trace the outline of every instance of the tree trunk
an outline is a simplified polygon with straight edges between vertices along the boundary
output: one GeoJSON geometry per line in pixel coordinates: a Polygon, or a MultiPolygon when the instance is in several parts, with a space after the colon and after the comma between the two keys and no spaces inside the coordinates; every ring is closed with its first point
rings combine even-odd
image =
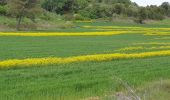
{"type": "Polygon", "coordinates": [[[24,16],[25,5],[30,1],[28,0],[27,1],[24,5],[17,19],[17,21],[16,28],[18,32],[20,29],[20,27],[22,19],[24,16]]]}
{"type": "Polygon", "coordinates": [[[20,29],[21,22],[22,20],[22,16],[19,16],[17,19],[17,23],[16,28],[18,32],[20,29]]]}

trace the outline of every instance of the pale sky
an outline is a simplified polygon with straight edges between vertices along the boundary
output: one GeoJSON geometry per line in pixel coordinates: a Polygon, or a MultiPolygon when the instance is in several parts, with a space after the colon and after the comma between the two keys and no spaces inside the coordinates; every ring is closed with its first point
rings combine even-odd
{"type": "Polygon", "coordinates": [[[160,5],[164,2],[170,2],[170,0],[131,0],[132,2],[136,2],[137,4],[141,6],[154,5],[160,5]]]}

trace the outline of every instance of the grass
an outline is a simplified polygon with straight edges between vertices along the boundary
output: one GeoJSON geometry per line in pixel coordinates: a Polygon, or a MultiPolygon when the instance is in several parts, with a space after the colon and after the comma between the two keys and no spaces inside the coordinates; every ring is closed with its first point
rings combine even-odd
{"type": "MultiPolygon", "coordinates": [[[[59,65],[55,64],[47,65],[35,65],[27,68],[23,64],[22,68],[18,68],[0,69],[0,95],[0,100],[74,100],[94,98],[102,98],[107,100],[114,99],[109,97],[114,95],[118,92],[126,92],[127,91],[121,83],[114,79],[114,77],[118,77],[129,84],[133,88],[138,91],[136,93],[142,98],[146,91],[151,94],[149,95],[146,100],[164,100],[170,98],[169,93],[166,89],[169,89],[169,82],[162,83],[163,88],[159,86],[160,91],[156,90],[154,82],[162,80],[170,80],[170,61],[169,63],[170,55],[165,57],[156,57],[137,59],[116,60],[100,62],[90,62],[63,64],[59,65]],[[148,86],[151,86],[148,91],[148,86]]],[[[165,38],[169,38],[170,36],[149,36],[137,33],[133,34],[124,34],[108,36],[79,36],[63,37],[65,36],[57,37],[33,37],[11,36],[0,36],[0,61],[11,59],[39,58],[44,57],[66,57],[75,56],[96,54],[111,53],[139,53],[152,51],[169,50],[169,48],[142,49],[138,50],[132,50],[118,51],[121,49],[129,47],[137,46],[141,46],[145,48],[157,47],[164,46],[170,46],[170,40],[165,38]]],[[[92,23],[75,23],[81,26],[74,29],[67,29],[63,31],[74,31],[78,32],[85,31],[95,31],[92,29],[88,29],[80,27],[83,26],[88,25],[95,26],[127,26],[122,24],[115,24],[107,22],[96,22],[92,23]]],[[[169,27],[169,24],[165,23],[165,21],[154,24],[140,25],[129,25],[129,26],[142,27],[169,27]]]]}
{"type": "MultiPolygon", "coordinates": [[[[72,22],[68,21],[65,21],[61,18],[62,17],[55,14],[52,14],[48,12],[45,13],[48,13],[48,17],[47,15],[43,15],[43,14],[36,19],[35,20],[36,22],[35,23],[30,20],[31,19],[25,18],[23,19],[21,23],[20,28],[21,30],[30,31],[46,31],[50,30],[52,31],[61,30],[59,29],[64,30],[65,28],[69,28],[67,29],[74,27],[74,24],[72,22]]],[[[7,32],[16,31],[16,18],[8,17],[4,16],[0,16],[0,31],[7,32]]]]}
{"type": "MultiPolygon", "coordinates": [[[[75,56],[91,54],[112,53],[116,53],[117,52],[113,50],[115,50],[129,46],[133,45],[135,43],[140,43],[147,42],[145,43],[153,42],[153,39],[156,36],[145,36],[137,34],[124,34],[124,35],[104,36],[100,36],[74,37],[16,37],[0,37],[0,48],[1,60],[12,59],[34,58],[36,57],[40,58],[41,57],[50,57],[48,56],[55,57],[64,57],[75,56]]],[[[169,40],[154,40],[154,41],[159,42],[170,42],[169,40]]],[[[149,51],[153,51],[155,50],[151,50],[149,51]]]]}
{"type": "Polygon", "coordinates": [[[95,96],[104,96],[105,94],[109,94],[120,91],[124,88],[120,83],[114,80],[114,76],[116,76],[127,82],[130,86],[134,87],[140,86],[147,82],[163,79],[169,79],[170,73],[169,74],[170,65],[169,61],[170,57],[159,57],[155,58],[143,59],[125,60],[115,61],[96,63],[94,62],[86,63],[78,63],[66,65],[53,65],[40,67],[36,66],[32,68],[1,70],[0,71],[1,80],[0,81],[1,85],[0,88],[4,91],[0,91],[1,97],[2,100],[40,100],[50,100],[54,99],[56,100],[62,98],[66,100],[73,100],[77,99],[90,97],[95,96]]]}

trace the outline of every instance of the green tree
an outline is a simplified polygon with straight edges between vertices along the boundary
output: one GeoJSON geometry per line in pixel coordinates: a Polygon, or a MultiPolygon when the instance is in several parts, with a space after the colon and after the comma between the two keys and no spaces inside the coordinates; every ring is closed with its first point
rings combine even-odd
{"type": "Polygon", "coordinates": [[[140,7],[138,14],[138,17],[136,21],[138,23],[143,24],[143,21],[148,18],[147,16],[147,14],[148,16],[147,11],[145,7],[140,7]]]}
{"type": "Polygon", "coordinates": [[[6,5],[7,4],[7,0],[0,0],[0,5],[6,5]]]}
{"type": "Polygon", "coordinates": [[[115,4],[114,5],[114,12],[119,15],[125,13],[125,5],[121,3],[117,3],[115,4]]]}
{"type": "Polygon", "coordinates": [[[67,13],[78,12],[78,11],[83,9],[88,6],[89,2],[89,0],[45,0],[43,4],[42,3],[42,7],[48,11],[57,13],[58,14],[63,14],[67,13]]]}
{"type": "Polygon", "coordinates": [[[154,5],[150,5],[152,6],[148,6],[146,7],[147,13],[148,20],[149,19],[156,20],[160,20],[164,18],[165,15],[162,8],[154,5]]]}
{"type": "Polygon", "coordinates": [[[163,5],[159,6],[164,9],[164,13],[168,16],[170,16],[170,3],[169,2],[165,2],[161,4],[163,5]]]}
{"type": "Polygon", "coordinates": [[[130,4],[132,2],[129,0],[93,0],[96,2],[101,3],[112,4],[119,3],[126,4],[130,4]]]}
{"type": "Polygon", "coordinates": [[[41,9],[39,0],[9,0],[8,2],[9,12],[12,16],[16,17],[17,21],[16,28],[18,30],[20,30],[20,26],[22,21],[24,17],[26,17],[30,19],[34,22],[36,21],[34,20],[36,15],[38,14],[38,11],[39,13],[41,9]]]}

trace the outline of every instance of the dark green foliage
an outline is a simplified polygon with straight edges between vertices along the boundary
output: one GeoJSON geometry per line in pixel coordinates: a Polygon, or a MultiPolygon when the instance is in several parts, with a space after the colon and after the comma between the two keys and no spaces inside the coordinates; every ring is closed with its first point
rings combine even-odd
{"type": "Polygon", "coordinates": [[[114,5],[114,13],[119,14],[119,15],[124,13],[125,11],[125,5],[120,3],[118,3],[114,5]]]}
{"type": "Polygon", "coordinates": [[[161,8],[163,8],[164,13],[168,16],[170,17],[170,4],[168,2],[164,2],[163,4],[162,2],[161,8]]]}
{"type": "Polygon", "coordinates": [[[3,5],[0,5],[0,15],[6,15],[7,13],[7,7],[3,5]]]}
{"type": "Polygon", "coordinates": [[[143,20],[147,19],[147,10],[143,7],[140,8],[138,14],[139,12],[139,19],[137,21],[138,23],[143,24],[143,20]]]}
{"type": "MultiPolygon", "coordinates": [[[[109,11],[110,9],[105,6],[113,6],[117,7],[118,8],[114,10],[120,10],[125,9],[122,6],[130,4],[130,1],[128,0],[121,0],[123,1],[117,0],[45,0],[45,1],[42,6],[45,9],[49,11],[58,13],[59,14],[64,14],[70,12],[68,13],[72,12],[76,13],[81,11],[84,10],[85,10],[90,13],[84,14],[85,16],[89,16],[91,18],[96,18],[95,15],[96,17],[97,15],[99,18],[104,15],[100,14],[99,15],[101,16],[98,16],[98,12],[99,13],[109,13],[108,9],[109,11]],[[90,14],[95,14],[94,16],[92,15],[90,14]],[[95,10],[93,9],[97,10],[98,11],[94,11],[95,10]],[[116,5],[114,4],[119,3],[116,5]],[[118,9],[121,8],[123,9],[118,9]],[[90,10],[94,10],[92,11],[90,10]]],[[[117,11],[118,13],[121,11],[117,11]]],[[[115,7],[111,7],[113,8],[115,7]]]]}
{"type": "Polygon", "coordinates": [[[7,4],[7,0],[0,0],[0,5],[6,5],[7,4]]]}
{"type": "Polygon", "coordinates": [[[49,11],[54,12],[59,14],[63,14],[68,13],[77,12],[77,11],[85,8],[88,4],[89,0],[45,0],[43,4],[42,5],[43,8],[49,11]]]}
{"type": "Polygon", "coordinates": [[[164,15],[163,9],[159,7],[155,6],[151,6],[146,8],[148,12],[148,17],[147,15],[148,19],[152,19],[159,20],[163,19],[164,15]]]}
{"type": "Polygon", "coordinates": [[[137,23],[143,23],[143,21],[147,19],[156,20],[161,20],[165,18],[163,17],[170,16],[170,6],[168,2],[164,2],[160,7],[156,6],[139,7],[136,3],[134,3],[129,0],[45,0],[43,4],[42,5],[43,8],[49,11],[54,12],[58,14],[63,14],[68,17],[65,18],[72,20],[74,14],[77,14],[82,17],[81,20],[83,17],[88,18],[94,19],[103,18],[111,18],[116,14],[122,16],[122,15],[128,17],[133,17],[137,23]]]}
{"type": "Polygon", "coordinates": [[[144,20],[149,19],[156,20],[160,20],[165,19],[163,18],[167,15],[165,15],[164,10],[162,7],[158,7],[158,6],[151,5],[151,6],[144,7],[140,7],[138,11],[138,15],[136,19],[135,18],[135,22],[140,23],[142,24],[144,20]]]}
{"type": "Polygon", "coordinates": [[[83,16],[88,17],[92,19],[101,18],[111,17],[113,13],[113,8],[111,6],[104,4],[94,4],[92,5],[91,5],[82,10],[79,11],[78,13],[79,13],[83,16]]]}
{"type": "MultiPolygon", "coordinates": [[[[42,5],[43,8],[51,12],[64,13],[64,11],[67,11],[69,9],[65,7],[66,5],[67,0],[45,0],[43,4],[42,5]],[[64,8],[66,9],[63,9],[64,8]]],[[[68,6],[70,6],[69,4],[68,6]]]]}
{"type": "Polygon", "coordinates": [[[138,12],[139,10],[137,6],[131,5],[127,7],[126,7],[125,11],[125,15],[129,16],[130,17],[137,17],[138,16],[138,12]]]}
{"type": "Polygon", "coordinates": [[[0,15],[6,15],[7,13],[7,8],[6,3],[7,5],[7,0],[0,0],[0,15]]]}
{"type": "Polygon", "coordinates": [[[65,20],[77,20],[96,19],[105,19],[109,20],[109,19],[113,20],[116,19],[114,15],[116,15],[118,19],[120,17],[124,17],[124,19],[128,18],[138,23],[144,23],[145,20],[161,20],[167,17],[170,17],[170,5],[168,2],[164,2],[161,6],[153,6],[153,5],[145,7],[141,7],[139,6],[135,3],[131,2],[131,0],[28,0],[29,1],[26,5],[25,3],[27,0],[9,0],[9,2],[6,1],[8,0],[0,0],[0,5],[4,5],[0,7],[0,14],[2,15],[6,15],[6,3],[9,7],[9,11],[8,15],[12,15],[10,16],[15,17],[18,19],[18,25],[22,21],[22,17],[26,17],[30,19],[34,22],[35,22],[35,17],[38,13],[41,8],[43,8],[46,13],[46,11],[48,12],[61,15],[65,20]]]}
{"type": "Polygon", "coordinates": [[[121,3],[126,4],[130,4],[132,2],[129,0],[94,0],[95,2],[108,4],[121,3]]]}

